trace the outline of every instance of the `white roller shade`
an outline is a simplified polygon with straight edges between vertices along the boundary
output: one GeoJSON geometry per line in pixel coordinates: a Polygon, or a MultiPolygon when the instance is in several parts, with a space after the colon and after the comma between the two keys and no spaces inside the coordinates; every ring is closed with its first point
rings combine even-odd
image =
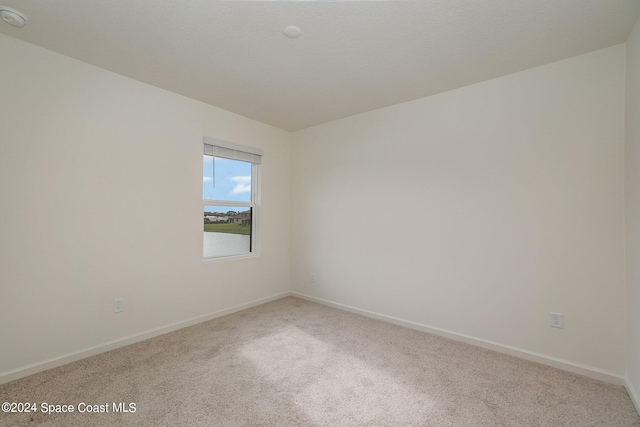
{"type": "Polygon", "coordinates": [[[263,154],[263,150],[255,148],[204,137],[204,154],[213,156],[259,164],[261,163],[261,158],[263,154]]]}

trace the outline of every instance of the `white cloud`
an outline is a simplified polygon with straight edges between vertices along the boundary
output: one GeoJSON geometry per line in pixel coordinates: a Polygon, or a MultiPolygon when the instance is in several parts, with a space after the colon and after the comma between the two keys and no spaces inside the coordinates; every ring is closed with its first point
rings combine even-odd
{"type": "Polygon", "coordinates": [[[250,184],[241,184],[243,183],[236,185],[232,191],[231,190],[231,194],[238,194],[242,193],[249,192],[251,191],[251,187],[250,184]]]}
{"type": "Polygon", "coordinates": [[[251,191],[251,176],[234,176],[230,180],[237,183],[235,187],[231,190],[231,194],[239,194],[249,192],[251,191]]]}
{"type": "Polygon", "coordinates": [[[212,178],[210,177],[203,177],[203,182],[208,182],[212,181],[212,178]]]}
{"type": "Polygon", "coordinates": [[[229,178],[233,181],[239,183],[249,183],[250,185],[251,180],[251,176],[235,176],[231,178],[229,178]]]}

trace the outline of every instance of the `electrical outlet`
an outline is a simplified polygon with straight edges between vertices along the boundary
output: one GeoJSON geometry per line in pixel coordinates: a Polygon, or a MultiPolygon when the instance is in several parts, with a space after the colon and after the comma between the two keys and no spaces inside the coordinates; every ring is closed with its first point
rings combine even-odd
{"type": "Polygon", "coordinates": [[[316,277],[315,273],[310,273],[309,277],[309,281],[312,283],[316,283],[316,277]]]}
{"type": "Polygon", "coordinates": [[[124,301],[121,297],[120,299],[116,299],[114,302],[114,313],[118,313],[123,311],[124,301]]]}
{"type": "Polygon", "coordinates": [[[552,327],[559,328],[563,328],[563,316],[561,313],[557,313],[551,312],[550,315],[550,326],[552,327]]]}

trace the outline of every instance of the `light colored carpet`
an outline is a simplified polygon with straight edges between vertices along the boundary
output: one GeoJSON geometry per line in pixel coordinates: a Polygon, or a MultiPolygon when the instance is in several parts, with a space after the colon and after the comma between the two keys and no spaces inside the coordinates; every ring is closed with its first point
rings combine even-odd
{"type": "Polygon", "coordinates": [[[6,401],[77,405],[81,402],[109,406],[110,413],[34,414],[0,414],[0,425],[72,425],[111,426],[117,425],[272,426],[640,426],[640,418],[623,387],[612,385],[476,347],[349,313],[291,297],[283,299],[60,367],[0,386],[0,402],[6,401]],[[136,413],[113,413],[113,402],[136,403],[136,413]]]}

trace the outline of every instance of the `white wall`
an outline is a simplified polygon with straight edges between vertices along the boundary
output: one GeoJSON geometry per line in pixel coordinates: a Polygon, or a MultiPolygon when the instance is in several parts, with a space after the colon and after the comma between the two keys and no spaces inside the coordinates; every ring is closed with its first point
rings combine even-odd
{"type": "Polygon", "coordinates": [[[626,176],[626,275],[628,298],[628,334],[627,371],[628,387],[640,412],[640,18],[636,23],[627,43],[626,96],[626,139],[625,154],[626,162],[625,166],[626,176]]]}
{"type": "Polygon", "coordinates": [[[0,256],[0,378],[7,373],[139,333],[289,291],[289,187],[290,133],[71,59],[0,34],[0,256]],[[261,240],[262,257],[202,265],[202,136],[208,136],[263,149],[261,240]],[[125,312],[112,314],[114,298],[125,299],[125,312]]]}
{"type": "Polygon", "coordinates": [[[296,132],[292,149],[292,284],[294,292],[541,354],[623,377],[625,371],[626,332],[624,258],[624,147],[625,45],[620,45],[445,93],[359,115],[296,132]],[[548,327],[550,311],[564,313],[565,329],[548,327]],[[309,272],[317,273],[316,284],[308,283],[309,272]]]}

